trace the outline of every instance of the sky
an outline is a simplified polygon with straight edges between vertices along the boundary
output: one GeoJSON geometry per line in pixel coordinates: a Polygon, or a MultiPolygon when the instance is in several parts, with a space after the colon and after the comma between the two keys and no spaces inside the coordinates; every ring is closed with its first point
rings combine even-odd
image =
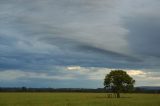
{"type": "Polygon", "coordinates": [[[5,87],[19,87],[23,86],[30,87],[43,87],[66,88],[99,88],[103,87],[103,82],[105,75],[109,73],[112,70],[121,69],[125,71],[136,80],[135,86],[160,86],[160,29],[160,0],[0,0],[0,86],[5,87]]]}

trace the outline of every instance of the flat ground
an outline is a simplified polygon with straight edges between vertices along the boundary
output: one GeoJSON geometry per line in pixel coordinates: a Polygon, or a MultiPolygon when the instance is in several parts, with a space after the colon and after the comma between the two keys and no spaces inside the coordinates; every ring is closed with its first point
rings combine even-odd
{"type": "Polygon", "coordinates": [[[122,94],[122,98],[116,99],[118,98],[106,98],[106,94],[102,93],[0,93],[0,106],[160,106],[160,94],[122,94]]]}

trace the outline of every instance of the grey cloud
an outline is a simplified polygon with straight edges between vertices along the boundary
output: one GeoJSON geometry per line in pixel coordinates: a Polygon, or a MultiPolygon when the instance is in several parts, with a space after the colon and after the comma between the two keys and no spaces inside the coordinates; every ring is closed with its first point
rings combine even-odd
{"type": "Polygon", "coordinates": [[[0,3],[0,67],[1,71],[11,69],[36,71],[49,70],[53,66],[71,66],[73,65],[87,67],[99,67],[135,69],[152,69],[157,72],[160,65],[159,39],[160,39],[159,32],[160,21],[159,19],[160,15],[158,11],[159,9],[159,1],[153,0],[120,0],[122,1],[116,0],[33,0],[1,0],[0,3]]]}
{"type": "MultiPolygon", "coordinates": [[[[112,1],[111,0],[107,1],[102,0],[100,2],[96,0],[92,1],[91,0],[83,1],[76,0],[78,1],[67,0],[55,1],[48,0],[44,1],[29,1],[5,2],[1,3],[1,16],[2,21],[0,21],[2,23],[1,27],[1,31],[2,45],[1,56],[6,55],[18,55],[12,58],[5,56],[4,59],[10,58],[7,62],[14,60],[19,61],[17,64],[25,62],[25,65],[30,63],[24,61],[29,61],[33,64],[32,62],[37,61],[36,55],[40,58],[44,59],[36,64],[39,65],[44,64],[63,65],[67,65],[76,64],[85,65],[106,66],[105,64],[107,64],[112,67],[112,66],[123,67],[126,65],[128,67],[145,67],[150,66],[145,60],[141,54],[154,54],[158,55],[158,49],[153,49],[158,43],[158,31],[155,35],[155,28],[158,28],[159,24],[151,24],[154,30],[146,30],[150,32],[143,31],[148,28],[146,28],[143,26],[147,21],[138,22],[142,20],[140,19],[132,18],[128,20],[127,26],[124,22],[123,16],[129,17],[132,16],[127,9],[131,5],[131,9],[132,7],[131,3],[124,0],[120,2],[116,0],[112,1]],[[124,3],[130,5],[123,8],[124,3]],[[154,33],[154,36],[150,37],[149,33],[154,33]],[[126,10],[126,14],[122,11],[125,9],[126,10]],[[143,46],[140,49],[139,45],[143,46]],[[101,65],[97,64],[102,63],[101,65]],[[144,39],[143,41],[140,39],[144,39]],[[148,46],[144,46],[148,44],[148,46]],[[90,53],[87,51],[91,51],[90,53]],[[7,42],[6,44],[5,39],[7,42]],[[150,43],[155,42],[152,44],[150,43]]],[[[136,3],[148,3],[149,0],[146,2],[142,2],[136,1],[136,3]]],[[[131,13],[135,13],[132,10],[131,13]]],[[[148,59],[150,60],[154,58],[148,59]]]]}
{"type": "MultiPolygon", "coordinates": [[[[46,71],[46,70],[35,71],[23,70],[4,70],[0,72],[0,78],[1,86],[18,86],[37,87],[82,87],[80,88],[84,87],[86,88],[90,87],[94,88],[99,87],[103,87],[103,79],[106,74],[110,72],[111,69],[107,68],[97,67],[89,67],[69,66],[65,66],[67,67],[61,66],[56,66],[58,67],[53,67],[50,69],[46,71]],[[11,78],[6,78],[9,77],[11,78]]],[[[148,72],[147,72],[140,70],[126,70],[135,80],[136,78],[136,86],[140,86],[151,85],[158,86],[160,77],[158,76],[159,74],[159,72],[153,72],[148,70],[148,72]]]]}
{"type": "MultiPolygon", "coordinates": [[[[15,29],[19,35],[28,36],[52,36],[60,36],[66,38],[71,38],[75,40],[78,40],[85,43],[89,43],[91,45],[97,46],[100,48],[106,49],[110,49],[118,52],[121,51],[119,48],[125,48],[125,40],[124,40],[120,37],[127,32],[123,28],[119,23],[119,19],[113,19],[114,15],[110,13],[107,15],[109,7],[96,7],[96,4],[101,6],[102,5],[109,5],[111,1],[101,1],[104,3],[98,3],[96,0],[91,2],[90,0],[86,1],[69,1],[71,0],[63,1],[65,0],[59,1],[52,1],[48,0],[46,1],[42,1],[30,2],[24,4],[23,6],[23,2],[19,2],[11,3],[9,6],[11,11],[6,12],[10,15],[6,15],[7,17],[13,17],[13,19],[2,19],[10,22],[8,25],[10,29],[15,29]],[[102,8],[101,13],[93,10],[97,8],[102,8]],[[112,41],[116,41],[119,45],[111,45],[112,41]],[[33,11],[29,9],[33,7],[40,11],[33,11]],[[84,7],[88,7],[92,6],[95,8],[90,9],[84,7]],[[103,38],[107,38],[108,35],[110,38],[110,40],[106,39],[101,39],[103,38]],[[108,42],[108,45],[104,45],[104,42],[108,42]],[[102,23],[101,20],[105,20],[102,23]],[[16,11],[17,10],[23,10],[21,11],[16,11]],[[83,9],[85,11],[80,11],[83,9]],[[101,35],[102,36],[97,36],[97,35],[101,35]],[[70,12],[74,14],[70,14],[70,13],[70,12]],[[22,5],[23,7],[20,6],[22,5]],[[88,12],[86,11],[89,10],[88,12]],[[117,32],[114,31],[116,30],[117,32]],[[113,33],[112,35],[110,34],[113,33]],[[14,12],[15,9],[15,13],[14,12]]],[[[112,8],[114,9],[114,4],[112,8]]]]}
{"type": "Polygon", "coordinates": [[[127,62],[131,62],[129,61],[134,62],[139,62],[143,61],[139,59],[135,57],[134,57],[119,53],[107,50],[95,47],[87,45],[81,45],[77,48],[80,50],[90,51],[88,52],[93,53],[103,54],[105,58],[105,56],[106,56],[117,59],[119,58],[120,59],[126,60],[127,62]]]}
{"type": "Polygon", "coordinates": [[[159,9],[160,2],[155,0],[148,0],[146,1],[134,1],[136,2],[132,4],[134,5],[130,5],[134,10],[131,9],[129,14],[128,15],[125,19],[125,25],[129,32],[127,37],[129,44],[128,42],[129,47],[133,54],[133,55],[137,55],[137,57],[142,59],[144,64],[150,68],[154,69],[159,68],[160,64],[160,52],[158,48],[159,48],[160,42],[159,44],[160,34],[159,27],[160,29],[160,21],[159,19],[160,15],[158,11],[159,9]],[[134,9],[135,8],[137,9],[134,9]]]}
{"type": "Polygon", "coordinates": [[[152,56],[160,57],[160,50],[158,49],[160,44],[159,40],[160,38],[160,29],[159,31],[160,27],[160,20],[155,20],[154,18],[146,19],[145,17],[141,18],[143,17],[139,18],[136,18],[132,21],[128,22],[128,28],[130,29],[130,33],[128,34],[130,34],[128,38],[133,51],[138,53],[141,54],[145,55],[152,56]]]}

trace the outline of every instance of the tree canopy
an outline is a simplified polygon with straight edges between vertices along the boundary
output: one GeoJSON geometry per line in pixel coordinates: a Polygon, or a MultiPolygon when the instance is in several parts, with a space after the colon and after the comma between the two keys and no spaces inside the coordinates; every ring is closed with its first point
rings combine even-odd
{"type": "Polygon", "coordinates": [[[114,92],[117,93],[117,98],[121,97],[120,96],[120,92],[125,91],[130,91],[134,88],[135,80],[127,74],[128,73],[122,70],[112,70],[110,73],[105,76],[104,83],[105,88],[110,89],[114,92]]]}

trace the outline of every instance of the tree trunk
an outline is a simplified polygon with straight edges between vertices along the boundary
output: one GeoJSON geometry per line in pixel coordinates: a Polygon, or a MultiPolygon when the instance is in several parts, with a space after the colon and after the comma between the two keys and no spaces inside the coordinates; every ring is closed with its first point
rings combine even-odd
{"type": "Polygon", "coordinates": [[[117,91],[117,98],[120,98],[120,93],[121,92],[117,91]]]}

